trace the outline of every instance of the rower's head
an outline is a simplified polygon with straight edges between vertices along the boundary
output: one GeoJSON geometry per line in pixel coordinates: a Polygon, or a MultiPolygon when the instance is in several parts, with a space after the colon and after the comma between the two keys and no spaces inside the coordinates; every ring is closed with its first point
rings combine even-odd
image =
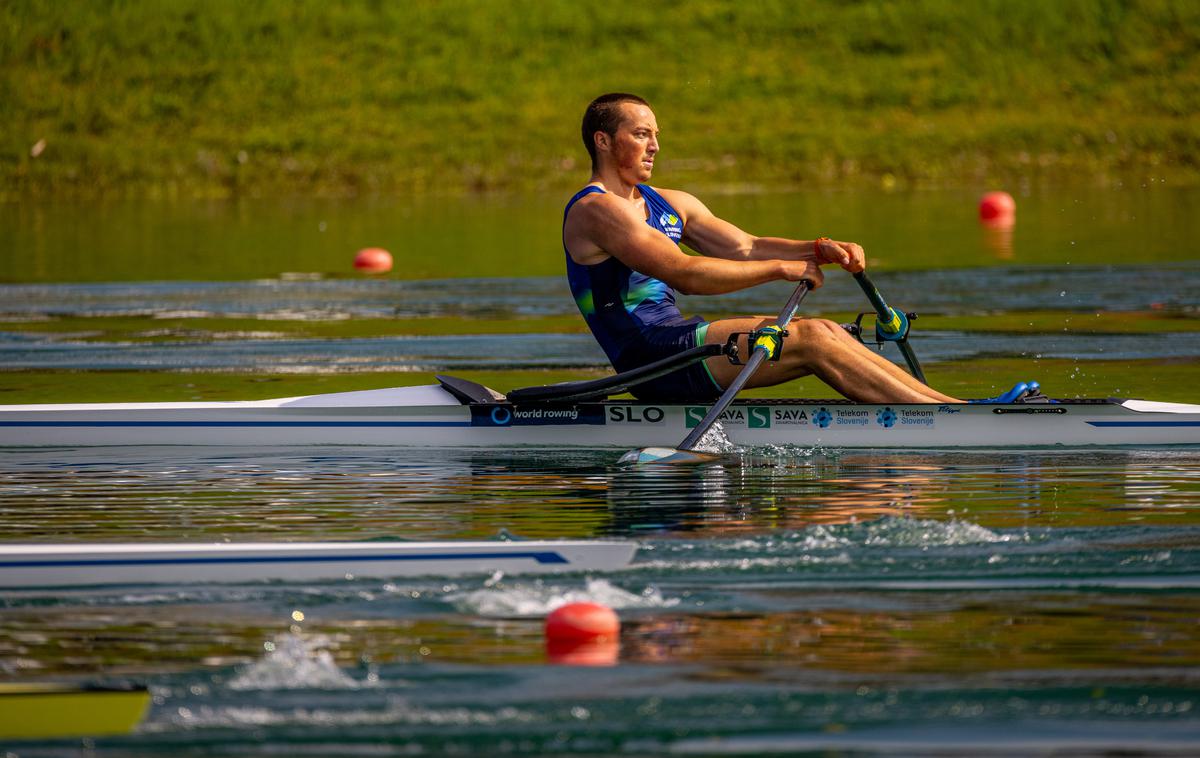
{"type": "Polygon", "coordinates": [[[626,93],[609,93],[596,98],[586,109],[582,124],[583,141],[591,159],[594,174],[610,166],[634,181],[643,182],[649,179],[653,166],[653,159],[659,148],[657,122],[648,102],[639,96],[626,93]]]}

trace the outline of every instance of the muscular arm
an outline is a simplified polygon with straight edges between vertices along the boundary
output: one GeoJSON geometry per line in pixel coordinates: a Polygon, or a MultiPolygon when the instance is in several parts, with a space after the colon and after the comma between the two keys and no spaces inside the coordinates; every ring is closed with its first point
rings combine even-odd
{"type": "Polygon", "coordinates": [[[799,281],[806,278],[819,287],[822,282],[821,272],[811,259],[771,257],[759,259],[688,255],[680,250],[664,235],[648,226],[631,205],[609,194],[593,194],[579,200],[571,209],[564,228],[564,241],[573,258],[581,264],[593,264],[611,255],[635,270],[658,279],[685,294],[720,294],[739,290],[775,280],[799,281]]]}
{"type": "Polygon", "coordinates": [[[824,240],[818,245],[819,253],[814,252],[814,240],[796,240],[774,237],[760,237],[749,234],[730,223],[715,216],[703,203],[688,193],[675,190],[659,190],[685,218],[683,241],[691,247],[706,256],[735,261],[754,261],[777,260],[812,261],[819,265],[836,263],[852,273],[865,269],[865,256],[860,246],[854,243],[831,240],[824,240]]]}

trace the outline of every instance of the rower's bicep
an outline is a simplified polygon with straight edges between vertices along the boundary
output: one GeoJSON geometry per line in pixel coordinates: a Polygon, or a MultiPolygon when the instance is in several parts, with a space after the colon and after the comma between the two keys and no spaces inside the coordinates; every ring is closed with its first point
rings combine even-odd
{"type": "Polygon", "coordinates": [[[753,245],[754,237],[743,231],[735,225],[716,216],[698,199],[685,193],[677,193],[682,196],[672,201],[680,203],[685,220],[682,242],[703,255],[720,258],[733,259],[745,256],[753,245]]]}
{"type": "Polygon", "coordinates": [[[616,258],[632,269],[670,284],[680,270],[688,265],[690,256],[683,252],[663,234],[652,228],[634,214],[617,207],[600,207],[587,208],[578,218],[578,227],[583,236],[605,253],[616,258]]]}

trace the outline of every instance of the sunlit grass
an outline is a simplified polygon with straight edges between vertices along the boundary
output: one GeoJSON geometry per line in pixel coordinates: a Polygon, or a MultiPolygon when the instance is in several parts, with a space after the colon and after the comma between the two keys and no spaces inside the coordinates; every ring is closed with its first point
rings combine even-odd
{"type": "Polygon", "coordinates": [[[516,5],[498,0],[450,0],[434,3],[184,0],[168,3],[11,1],[0,5],[0,119],[0,191],[10,198],[107,193],[213,197],[284,192],[342,195],[563,189],[577,184],[586,170],[577,130],[583,106],[600,92],[618,89],[642,93],[656,105],[664,131],[663,167],[679,185],[735,188],[858,185],[897,187],[1023,179],[1100,183],[1152,177],[1195,183],[1199,176],[1195,113],[1200,111],[1200,5],[1184,0],[1034,2],[1029,0],[812,3],[693,0],[632,14],[626,6],[551,0],[516,5]]]}

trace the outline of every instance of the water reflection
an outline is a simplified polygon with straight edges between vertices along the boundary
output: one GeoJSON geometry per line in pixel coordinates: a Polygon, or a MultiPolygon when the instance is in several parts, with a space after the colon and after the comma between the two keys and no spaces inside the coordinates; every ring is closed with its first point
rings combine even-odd
{"type": "Polygon", "coordinates": [[[0,527],[10,540],[240,539],[269,536],[276,539],[487,538],[505,530],[532,538],[619,535],[763,533],[903,515],[925,518],[968,517],[987,527],[1112,525],[1136,518],[1141,523],[1193,524],[1200,518],[1200,453],[1189,450],[1066,452],[915,452],[753,449],[734,465],[645,469],[618,468],[611,450],[514,451],[365,448],[289,448],[244,450],[198,448],[9,449],[0,460],[0,527]]]}
{"type": "MultiPolygon", "coordinates": [[[[619,643],[576,651],[547,649],[539,617],[501,618],[452,613],[449,589],[482,585],[482,580],[467,580],[450,588],[426,584],[416,599],[378,584],[361,583],[310,590],[209,590],[207,602],[146,602],[131,591],[98,604],[78,605],[67,600],[0,609],[0,660],[8,672],[36,670],[40,676],[67,676],[101,671],[116,678],[147,672],[204,672],[216,683],[235,690],[288,688],[353,689],[370,685],[379,666],[424,664],[523,665],[562,655],[561,663],[662,663],[702,665],[719,678],[724,667],[737,667],[739,680],[790,678],[781,668],[892,677],[940,672],[1025,672],[1041,670],[1102,670],[1113,666],[1112,649],[1121,649],[1121,667],[1190,669],[1200,666],[1200,642],[1192,633],[1200,596],[1175,593],[1168,604],[1161,595],[1090,592],[1021,591],[981,596],[974,592],[816,590],[782,583],[745,584],[726,579],[703,582],[705,597],[724,596],[707,607],[626,609],[619,643]],[[311,621],[297,627],[281,610],[289,604],[302,605],[311,621]]],[[[404,678],[404,670],[392,670],[391,685],[404,678]]],[[[626,577],[622,582],[635,586],[638,577],[626,577]]]]}
{"type": "MultiPolygon", "coordinates": [[[[561,276],[560,228],[563,195],[360,199],[345,201],[294,198],[205,202],[12,203],[0,206],[0,223],[10,255],[0,257],[0,281],[92,281],[252,279],[277,277],[281,272],[339,272],[349,275],[355,250],[372,244],[386,247],[403,263],[401,275],[415,280],[462,276],[561,276]]],[[[758,193],[708,198],[714,212],[742,227],[777,236],[809,239],[815,226],[861,241],[874,260],[892,269],[990,265],[995,256],[980,240],[977,227],[977,197],[972,191],[924,191],[916,192],[758,193]]],[[[1184,260],[1191,254],[1179,241],[1200,238],[1196,188],[1157,188],[1151,192],[1077,188],[1030,192],[1020,196],[1022,228],[1028,239],[1021,257],[1041,263],[1126,264],[1133,248],[1142,261],[1184,260]]]]}
{"type": "Polygon", "coordinates": [[[994,254],[995,258],[1000,261],[1010,261],[1016,258],[1013,245],[1014,225],[1011,220],[990,220],[981,224],[983,245],[994,254]]]}

